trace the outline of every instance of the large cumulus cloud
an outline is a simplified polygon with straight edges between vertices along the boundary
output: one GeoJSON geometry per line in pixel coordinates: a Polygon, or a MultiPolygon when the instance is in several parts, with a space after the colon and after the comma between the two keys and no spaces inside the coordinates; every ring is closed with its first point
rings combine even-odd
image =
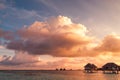
{"type": "MultiPolygon", "coordinates": [[[[84,25],[72,22],[70,18],[63,16],[59,16],[57,17],[53,17],[43,22],[37,21],[26,27],[24,27],[16,32],[6,31],[0,29],[0,38],[4,39],[8,42],[6,42],[4,47],[14,50],[17,52],[13,57],[9,56],[0,56],[0,65],[4,66],[2,67],[9,66],[15,66],[20,69],[22,67],[31,68],[35,68],[37,69],[42,68],[49,69],[65,67],[66,68],[74,68],[78,69],[79,67],[82,68],[86,63],[91,62],[96,64],[99,66],[100,66],[110,61],[112,62],[116,61],[119,65],[120,58],[119,60],[120,52],[120,35],[114,34],[107,35],[102,39],[104,40],[99,40],[99,42],[97,42],[95,38],[87,35],[88,30],[87,29],[84,25]],[[48,59],[49,61],[40,60],[40,56],[38,55],[47,55],[56,56],[51,59],[55,61],[51,61],[48,59]],[[70,57],[75,57],[73,58],[68,58],[70,57]],[[60,56],[60,59],[56,59],[59,58],[60,56]]],[[[1,49],[4,46],[0,46],[1,49]]]]}
{"type": "Polygon", "coordinates": [[[19,37],[17,40],[13,40],[8,43],[7,48],[22,51],[26,51],[31,54],[36,55],[44,55],[46,54],[54,56],[65,57],[69,57],[80,56],[83,54],[78,51],[80,51],[84,49],[82,48],[86,46],[92,41],[92,37],[90,37],[86,35],[87,31],[86,27],[84,25],[80,24],[73,23],[68,17],[60,16],[56,17],[53,17],[44,22],[41,22],[37,21],[32,24],[29,26],[18,31],[19,37]]]}
{"type": "Polygon", "coordinates": [[[18,31],[17,33],[13,35],[13,32],[0,30],[0,37],[9,40],[6,44],[6,47],[9,49],[14,49],[12,50],[27,52],[28,54],[37,55],[50,55],[60,57],[85,57],[87,56],[92,57],[100,55],[111,55],[118,56],[120,51],[120,36],[115,34],[109,35],[108,35],[101,41],[97,43],[96,44],[95,38],[92,37],[87,35],[88,30],[87,29],[84,25],[72,22],[70,18],[63,16],[56,16],[58,17],[53,17],[43,22],[37,21],[36,21],[32,24],[19,30],[18,31]],[[16,36],[18,37],[13,37],[16,36]]]}

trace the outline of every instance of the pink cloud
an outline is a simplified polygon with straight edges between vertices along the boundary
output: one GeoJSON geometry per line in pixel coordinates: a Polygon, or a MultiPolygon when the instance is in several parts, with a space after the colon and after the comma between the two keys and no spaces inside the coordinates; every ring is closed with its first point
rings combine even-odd
{"type": "Polygon", "coordinates": [[[17,51],[15,55],[13,57],[4,55],[5,56],[1,56],[1,60],[0,64],[3,65],[14,65],[12,66],[16,65],[20,65],[23,64],[21,65],[29,63],[34,63],[39,62],[38,58],[39,57],[30,55],[27,53],[23,52],[19,52],[17,51]]]}
{"type": "Polygon", "coordinates": [[[62,16],[57,16],[59,17],[53,17],[44,22],[39,22],[37,21],[35,22],[31,25],[26,28],[21,29],[18,33],[20,34],[19,40],[14,40],[10,42],[7,46],[8,47],[6,48],[13,49],[21,51],[26,51],[31,54],[36,55],[50,55],[60,57],[68,57],[81,56],[78,51],[82,49],[79,48],[82,48],[87,45],[91,42],[93,38],[86,35],[87,31],[86,27],[84,25],[80,24],[73,23],[70,18],[62,16]]]}
{"type": "MultiPolygon", "coordinates": [[[[20,70],[20,67],[25,68],[40,69],[42,68],[47,69],[64,68],[74,68],[76,69],[83,68],[84,65],[90,62],[97,64],[99,66],[103,65],[105,63],[110,61],[112,62],[116,61],[119,65],[119,58],[116,56],[119,56],[120,48],[120,36],[115,34],[109,35],[108,35],[105,37],[98,43],[96,43],[95,38],[92,37],[87,35],[88,30],[87,29],[84,25],[75,23],[72,22],[70,18],[63,16],[59,16],[57,17],[53,17],[43,22],[37,21],[36,21],[32,24],[29,26],[25,28],[25,27],[20,30],[16,33],[18,35],[16,40],[12,32],[0,30],[0,37],[4,38],[5,39],[10,41],[6,43],[6,47],[9,49],[12,49],[19,52],[17,53],[16,53],[14,57],[8,56],[1,56],[0,59],[0,64],[4,66],[6,65],[13,66],[17,66],[20,70]],[[55,57],[60,58],[52,61],[45,61],[41,59],[40,59],[39,55],[50,55],[55,57]]],[[[1,49],[2,47],[2,46],[0,47],[1,49]]]]}

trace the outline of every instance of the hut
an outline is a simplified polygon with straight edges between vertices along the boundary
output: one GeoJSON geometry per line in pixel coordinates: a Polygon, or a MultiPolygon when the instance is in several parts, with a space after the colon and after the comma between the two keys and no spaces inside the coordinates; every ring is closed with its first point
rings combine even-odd
{"type": "Polygon", "coordinates": [[[64,69],[60,68],[60,72],[61,71],[64,69]]]}
{"type": "Polygon", "coordinates": [[[89,73],[93,73],[93,72],[97,71],[97,66],[93,64],[89,63],[85,65],[84,68],[85,72],[89,73]]]}
{"type": "Polygon", "coordinates": [[[67,70],[65,69],[64,67],[63,71],[67,70]]]}
{"type": "Polygon", "coordinates": [[[58,68],[56,68],[56,71],[58,71],[58,68]]]}
{"type": "Polygon", "coordinates": [[[103,73],[116,74],[120,73],[119,72],[119,66],[117,64],[113,63],[107,63],[103,66],[102,67],[103,73]]]}

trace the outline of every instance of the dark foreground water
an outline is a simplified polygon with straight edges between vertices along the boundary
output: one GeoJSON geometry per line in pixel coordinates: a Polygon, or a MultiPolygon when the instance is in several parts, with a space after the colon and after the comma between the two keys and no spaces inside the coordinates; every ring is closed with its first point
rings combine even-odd
{"type": "Polygon", "coordinates": [[[0,80],[120,80],[120,74],[103,74],[102,72],[92,73],[85,73],[81,71],[0,71],[0,80]]]}

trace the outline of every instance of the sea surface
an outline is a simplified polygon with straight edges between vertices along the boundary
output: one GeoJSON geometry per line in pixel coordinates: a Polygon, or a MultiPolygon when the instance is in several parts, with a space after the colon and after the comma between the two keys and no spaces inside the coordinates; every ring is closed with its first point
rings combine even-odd
{"type": "Polygon", "coordinates": [[[4,71],[0,71],[0,80],[120,80],[120,74],[104,74],[100,71],[96,73],[85,73],[82,71],[60,71],[44,70],[13,70],[15,71],[11,70],[6,70],[4,71]]]}

